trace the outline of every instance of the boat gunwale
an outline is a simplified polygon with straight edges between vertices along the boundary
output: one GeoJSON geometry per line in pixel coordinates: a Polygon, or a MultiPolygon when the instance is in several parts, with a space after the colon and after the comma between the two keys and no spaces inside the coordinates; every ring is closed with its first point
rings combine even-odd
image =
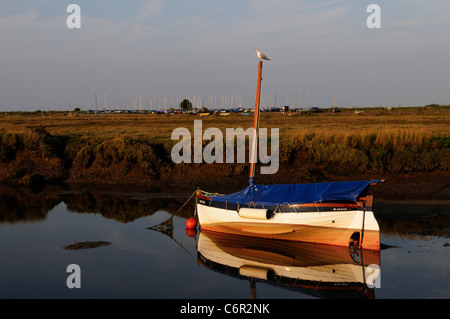
{"type": "Polygon", "coordinates": [[[341,202],[337,201],[331,202],[291,204],[281,204],[265,205],[256,203],[246,204],[241,204],[237,201],[227,202],[213,200],[211,197],[197,193],[197,204],[212,207],[221,208],[225,210],[235,211],[237,212],[241,207],[259,209],[259,208],[266,209],[273,212],[288,213],[293,213],[325,211],[329,210],[334,211],[343,211],[358,210],[363,211],[368,209],[370,207],[365,207],[366,197],[362,198],[354,202],[341,202]]]}

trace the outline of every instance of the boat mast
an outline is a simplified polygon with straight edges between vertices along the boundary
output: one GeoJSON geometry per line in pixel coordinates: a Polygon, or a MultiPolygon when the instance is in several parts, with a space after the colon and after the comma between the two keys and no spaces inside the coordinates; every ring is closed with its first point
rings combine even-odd
{"type": "Polygon", "coordinates": [[[259,62],[258,74],[256,94],[255,100],[254,121],[254,128],[252,144],[252,148],[250,160],[250,167],[249,184],[251,187],[254,183],[254,179],[257,159],[257,144],[259,125],[260,105],[260,101],[262,73],[262,59],[259,62]]]}

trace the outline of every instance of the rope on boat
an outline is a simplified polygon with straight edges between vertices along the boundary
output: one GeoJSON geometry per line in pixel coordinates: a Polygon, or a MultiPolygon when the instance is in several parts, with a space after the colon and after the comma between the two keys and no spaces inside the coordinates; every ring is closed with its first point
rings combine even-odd
{"type": "MultiPolygon", "coordinates": [[[[177,215],[183,208],[192,198],[196,193],[199,189],[198,187],[196,191],[194,191],[194,192],[189,198],[178,210],[174,215],[177,215]]],[[[195,216],[197,212],[196,213],[196,208],[195,211],[194,216],[195,216]]]]}
{"type": "MultiPolygon", "coordinates": [[[[189,202],[199,189],[197,189],[189,198],[177,211],[175,214],[172,214],[169,219],[158,225],[151,227],[147,228],[149,229],[157,231],[165,234],[168,236],[178,244],[194,261],[196,260],[188,250],[179,242],[173,237],[173,223],[172,225],[173,217],[176,216],[182,210],[185,205],[189,202]]],[[[197,209],[195,206],[195,210],[194,217],[195,217],[197,213],[197,209]]],[[[196,243],[196,248],[197,246],[197,241],[196,243]]]]}

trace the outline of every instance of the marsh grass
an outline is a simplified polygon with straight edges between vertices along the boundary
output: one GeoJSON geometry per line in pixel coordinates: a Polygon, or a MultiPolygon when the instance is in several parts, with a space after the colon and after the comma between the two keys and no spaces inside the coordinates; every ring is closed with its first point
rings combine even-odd
{"type": "Polygon", "coordinates": [[[114,137],[112,138],[98,139],[94,141],[85,139],[76,141],[72,144],[71,142],[65,147],[70,150],[65,153],[73,157],[68,159],[84,168],[89,168],[95,161],[102,166],[106,167],[123,162],[131,169],[133,165],[137,164],[144,169],[147,174],[158,175],[158,168],[163,164],[165,155],[158,153],[158,145],[152,144],[148,141],[129,137],[114,137]]]}
{"type": "Polygon", "coordinates": [[[450,169],[450,152],[449,145],[450,135],[434,133],[424,129],[397,129],[387,128],[379,130],[371,129],[362,131],[344,130],[337,132],[330,132],[323,129],[317,128],[312,130],[304,129],[299,130],[284,141],[281,151],[281,160],[291,164],[296,152],[301,151],[305,152],[308,160],[326,168],[339,167],[345,169],[372,170],[399,172],[446,170],[450,169]]]}
{"type": "MultiPolygon", "coordinates": [[[[356,116],[349,111],[339,115],[321,114],[302,116],[287,116],[263,113],[261,117],[261,127],[278,127],[280,134],[279,150],[281,164],[300,166],[316,165],[330,171],[338,168],[342,170],[363,171],[369,170],[399,172],[446,170],[450,169],[450,112],[448,108],[434,110],[429,112],[421,108],[399,112],[374,111],[363,116],[356,116]]],[[[175,128],[184,127],[190,130],[193,139],[194,120],[201,119],[203,128],[216,127],[222,130],[225,139],[225,129],[241,127],[245,129],[252,126],[253,122],[251,118],[235,114],[225,117],[218,116],[200,117],[189,115],[92,115],[81,114],[70,117],[65,115],[46,117],[28,115],[0,119],[0,161],[4,162],[13,161],[20,151],[34,151],[45,157],[58,157],[64,159],[67,167],[78,165],[83,168],[88,168],[95,162],[102,166],[107,167],[119,163],[126,163],[130,168],[136,164],[140,166],[148,173],[157,175],[162,165],[173,165],[170,156],[171,149],[178,141],[171,141],[171,133],[175,128]]],[[[205,146],[209,141],[202,141],[205,146]]]]}

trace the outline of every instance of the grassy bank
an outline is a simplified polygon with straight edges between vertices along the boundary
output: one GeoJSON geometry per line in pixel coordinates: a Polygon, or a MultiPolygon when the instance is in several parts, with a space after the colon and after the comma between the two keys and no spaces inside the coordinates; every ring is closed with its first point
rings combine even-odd
{"type": "MultiPolygon", "coordinates": [[[[225,128],[251,127],[253,123],[252,117],[233,114],[226,116],[204,116],[181,114],[80,114],[70,115],[66,113],[48,115],[15,113],[0,118],[0,168],[3,182],[29,185],[46,181],[140,184],[176,178],[189,178],[189,174],[196,170],[215,172],[218,178],[229,178],[247,175],[248,164],[173,164],[170,154],[171,149],[178,141],[171,141],[171,133],[175,128],[184,127],[191,131],[193,137],[194,120],[202,119],[203,130],[212,127],[219,128],[225,136],[225,128]]],[[[300,179],[315,181],[326,179],[329,174],[357,176],[368,172],[397,174],[421,172],[448,171],[450,167],[450,107],[428,108],[370,109],[357,114],[352,110],[345,110],[339,114],[261,113],[261,127],[280,128],[280,169],[278,175],[282,177],[285,172],[294,169],[298,171],[300,179]]]]}

